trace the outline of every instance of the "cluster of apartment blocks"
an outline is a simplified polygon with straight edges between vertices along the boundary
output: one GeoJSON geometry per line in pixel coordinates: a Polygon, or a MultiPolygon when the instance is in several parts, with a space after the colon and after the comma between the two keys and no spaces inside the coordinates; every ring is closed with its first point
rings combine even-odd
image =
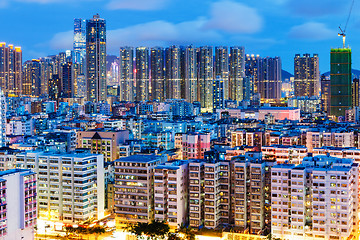
{"type": "Polygon", "coordinates": [[[171,227],[176,228],[182,224],[188,224],[195,228],[203,227],[213,229],[232,226],[237,231],[264,235],[271,232],[274,236],[283,239],[303,239],[307,237],[318,239],[349,239],[354,236],[358,228],[358,199],[359,165],[352,159],[345,159],[322,155],[305,157],[300,164],[285,164],[263,159],[261,152],[254,152],[250,151],[229,160],[213,158],[212,154],[206,155],[204,159],[178,160],[167,161],[163,156],[153,155],[135,155],[119,159],[115,163],[115,207],[116,219],[118,226],[124,226],[130,222],[147,222],[154,219],[166,221],[171,227]]]}

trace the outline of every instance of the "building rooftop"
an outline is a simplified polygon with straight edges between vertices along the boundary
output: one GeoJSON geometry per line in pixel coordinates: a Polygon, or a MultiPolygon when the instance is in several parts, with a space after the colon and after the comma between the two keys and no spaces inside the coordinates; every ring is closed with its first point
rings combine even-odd
{"type": "Polygon", "coordinates": [[[126,157],[125,157],[115,160],[117,162],[125,162],[142,163],[147,163],[159,160],[160,158],[161,160],[161,156],[152,154],[150,155],[140,154],[138,155],[133,155],[126,157]]]}

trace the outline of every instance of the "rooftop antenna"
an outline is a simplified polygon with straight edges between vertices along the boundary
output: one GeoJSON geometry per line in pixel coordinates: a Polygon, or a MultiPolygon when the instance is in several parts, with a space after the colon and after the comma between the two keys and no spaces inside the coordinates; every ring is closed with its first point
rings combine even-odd
{"type": "Polygon", "coordinates": [[[339,26],[340,33],[339,31],[338,36],[342,36],[343,42],[343,48],[345,48],[345,47],[346,31],[347,27],[351,14],[354,3],[355,0],[352,0],[352,1],[349,12],[346,23],[344,29],[341,28],[341,26],[339,26]]]}

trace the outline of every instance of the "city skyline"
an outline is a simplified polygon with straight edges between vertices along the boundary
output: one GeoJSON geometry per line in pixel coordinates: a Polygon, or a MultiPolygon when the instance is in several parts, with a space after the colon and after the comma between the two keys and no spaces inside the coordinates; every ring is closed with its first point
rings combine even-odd
{"type": "MultiPolygon", "coordinates": [[[[317,0],[308,8],[309,0],[298,3],[289,0],[269,1],[265,0],[252,3],[241,1],[209,1],[205,3],[195,2],[192,7],[188,9],[186,4],[179,4],[178,0],[168,1],[164,0],[142,1],[89,1],[85,0],[75,3],[69,2],[63,5],[56,1],[44,1],[40,0],[24,1],[6,1],[0,1],[2,16],[8,23],[3,29],[3,37],[2,41],[23,47],[23,61],[54,54],[72,48],[74,18],[79,18],[91,16],[97,12],[107,21],[108,35],[107,53],[119,56],[119,47],[130,45],[134,47],[145,46],[149,47],[156,46],[185,45],[194,44],[194,46],[208,45],[217,46],[244,46],[247,54],[258,54],[262,57],[274,57],[279,55],[282,59],[283,69],[293,73],[293,56],[297,53],[315,53],[319,54],[320,73],[329,71],[330,59],[329,48],[341,47],[341,38],[337,36],[339,24],[344,27],[351,1],[342,2],[317,0]],[[14,19],[17,14],[22,14],[28,21],[14,19]],[[242,21],[246,24],[236,24],[242,21]],[[22,31],[12,31],[17,28],[22,31]],[[225,12],[227,17],[223,18],[225,12]]],[[[357,51],[357,45],[360,28],[359,11],[359,5],[355,2],[354,8],[347,30],[347,43],[353,50],[353,68],[360,69],[360,63],[357,51]]]]}

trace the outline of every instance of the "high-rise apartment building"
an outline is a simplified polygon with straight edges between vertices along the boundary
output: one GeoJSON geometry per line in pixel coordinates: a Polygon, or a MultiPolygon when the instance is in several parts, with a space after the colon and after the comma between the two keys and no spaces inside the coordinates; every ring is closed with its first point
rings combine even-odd
{"type": "Polygon", "coordinates": [[[327,112],[325,113],[330,114],[330,109],[331,101],[330,103],[331,97],[331,86],[330,79],[329,79],[324,75],[322,75],[321,78],[321,97],[322,111],[327,112]]]}
{"type": "Polygon", "coordinates": [[[145,101],[149,100],[150,94],[150,79],[149,58],[149,49],[146,47],[139,47],[137,48],[136,49],[136,59],[135,63],[136,81],[136,101],[145,101]]]}
{"type": "MultiPolygon", "coordinates": [[[[75,18],[74,21],[74,26],[73,47],[73,57],[72,62],[75,63],[79,64],[84,67],[86,56],[86,20],[79,18],[75,18]]],[[[81,74],[84,74],[84,71],[81,71],[81,74]]]]}
{"type": "Polygon", "coordinates": [[[32,96],[40,96],[41,94],[41,64],[39,60],[35,60],[27,61],[24,64],[23,75],[22,94],[32,96]]]}
{"type": "Polygon", "coordinates": [[[352,92],[351,87],[352,83],[351,60],[351,49],[347,48],[339,48],[337,49],[331,49],[330,56],[330,70],[331,92],[331,98],[330,115],[337,116],[344,116],[346,110],[352,107],[352,92]]]}
{"type": "Polygon", "coordinates": [[[25,169],[31,169],[37,173],[37,182],[38,186],[37,193],[37,197],[39,209],[39,218],[46,220],[59,221],[80,224],[93,219],[102,219],[104,216],[105,187],[104,178],[105,174],[103,156],[100,154],[97,155],[84,152],[61,153],[41,152],[29,152],[20,153],[16,155],[16,168],[25,169]]]}
{"type": "Polygon", "coordinates": [[[120,100],[123,101],[134,101],[134,65],[133,67],[134,61],[134,49],[131,47],[121,47],[120,49],[119,64],[119,80],[120,96],[120,100]]]}
{"type": "Polygon", "coordinates": [[[5,95],[13,95],[20,96],[22,89],[22,51],[20,47],[15,47],[11,45],[6,46],[6,43],[0,43],[0,88],[4,91],[5,95]]]}
{"type": "Polygon", "coordinates": [[[74,96],[74,92],[73,71],[73,65],[71,62],[67,62],[69,63],[62,64],[62,79],[61,90],[61,94],[60,94],[62,98],[71,98],[74,96]]]}
{"type": "Polygon", "coordinates": [[[160,47],[153,47],[155,48],[151,48],[150,53],[151,83],[151,99],[153,100],[157,100],[161,102],[162,102],[166,99],[165,93],[166,89],[165,82],[165,52],[164,48],[160,47]]]}
{"type": "Polygon", "coordinates": [[[360,92],[360,82],[358,78],[354,78],[356,79],[353,79],[352,84],[352,107],[359,107],[360,105],[360,98],[359,100],[360,94],[359,96],[360,92]]]}
{"type": "Polygon", "coordinates": [[[211,228],[215,228],[221,224],[229,224],[231,220],[230,217],[230,199],[231,201],[230,192],[230,161],[223,161],[200,159],[189,161],[189,223],[191,227],[197,228],[202,227],[211,228]]]}
{"type": "Polygon", "coordinates": [[[213,98],[214,104],[213,102],[214,112],[215,110],[216,109],[224,109],[225,107],[225,96],[227,91],[226,86],[226,82],[228,82],[228,81],[223,79],[219,76],[218,75],[214,81],[214,85],[213,90],[214,88],[213,98]]]}
{"type": "Polygon", "coordinates": [[[231,47],[230,50],[230,61],[229,65],[230,69],[229,82],[229,95],[230,99],[237,101],[242,101],[244,98],[244,88],[245,66],[245,52],[244,47],[231,47]]]}
{"type": "Polygon", "coordinates": [[[166,99],[181,99],[181,80],[182,82],[181,75],[181,51],[180,47],[176,46],[171,46],[168,48],[166,48],[165,53],[165,80],[166,84],[165,91],[166,99]]]}
{"type": "Polygon", "coordinates": [[[205,46],[198,49],[198,86],[199,100],[203,112],[213,112],[213,82],[214,78],[213,63],[213,48],[209,46],[205,46]]]}
{"type": "MultiPolygon", "coordinates": [[[[215,62],[214,77],[216,80],[219,76],[219,78],[223,79],[224,99],[227,100],[229,99],[229,59],[228,48],[225,46],[217,46],[219,47],[215,47],[215,62]]],[[[216,91],[215,88],[214,91],[216,91]]]]}
{"type": "Polygon", "coordinates": [[[177,229],[181,225],[187,224],[188,214],[188,161],[178,160],[173,160],[160,164],[155,168],[154,173],[154,216],[156,220],[164,221],[168,223],[170,227],[177,229]]]}
{"type": "Polygon", "coordinates": [[[184,76],[185,100],[191,103],[198,101],[199,97],[198,96],[198,91],[197,70],[197,49],[192,46],[187,46],[184,51],[184,57],[183,63],[184,65],[183,70],[184,76]]]}
{"type": "Polygon", "coordinates": [[[107,101],[107,93],[106,70],[106,21],[98,15],[94,15],[92,19],[86,21],[86,67],[87,89],[87,100],[92,102],[107,101]]]}
{"type": "Polygon", "coordinates": [[[30,170],[24,169],[11,169],[0,173],[0,195],[1,199],[0,206],[0,239],[12,240],[25,239],[34,240],[34,226],[36,225],[37,217],[37,199],[36,174],[30,170]]]}
{"type": "Polygon", "coordinates": [[[258,70],[259,66],[259,62],[260,56],[258,55],[251,55],[247,54],[245,60],[245,76],[250,78],[253,83],[254,87],[254,93],[258,93],[259,91],[259,79],[258,74],[259,74],[258,70]]]}
{"type": "Polygon", "coordinates": [[[350,239],[358,233],[358,203],[359,198],[358,193],[359,165],[351,159],[347,159],[324,156],[316,156],[314,157],[305,157],[301,165],[281,164],[274,166],[271,171],[271,224],[272,222],[271,232],[274,237],[284,239],[350,239]]]}
{"type": "Polygon", "coordinates": [[[128,223],[149,222],[154,219],[155,214],[154,209],[154,169],[160,164],[167,160],[157,155],[133,155],[131,156],[121,158],[115,161],[115,204],[116,222],[117,226],[127,226],[128,223]]]}
{"type": "Polygon", "coordinates": [[[298,97],[307,96],[307,97],[318,96],[320,88],[319,83],[320,85],[319,72],[319,59],[317,54],[314,54],[311,58],[310,54],[305,54],[301,57],[300,54],[296,54],[294,60],[294,95],[298,97]]]}
{"type": "Polygon", "coordinates": [[[6,114],[7,109],[6,98],[1,88],[0,89],[0,147],[5,146],[6,144],[6,128],[7,123],[6,114]]]}
{"type": "Polygon", "coordinates": [[[279,100],[281,97],[281,82],[282,84],[281,75],[281,70],[282,70],[280,57],[271,58],[269,57],[259,59],[258,74],[258,91],[260,94],[262,99],[267,100],[279,100]]]}

